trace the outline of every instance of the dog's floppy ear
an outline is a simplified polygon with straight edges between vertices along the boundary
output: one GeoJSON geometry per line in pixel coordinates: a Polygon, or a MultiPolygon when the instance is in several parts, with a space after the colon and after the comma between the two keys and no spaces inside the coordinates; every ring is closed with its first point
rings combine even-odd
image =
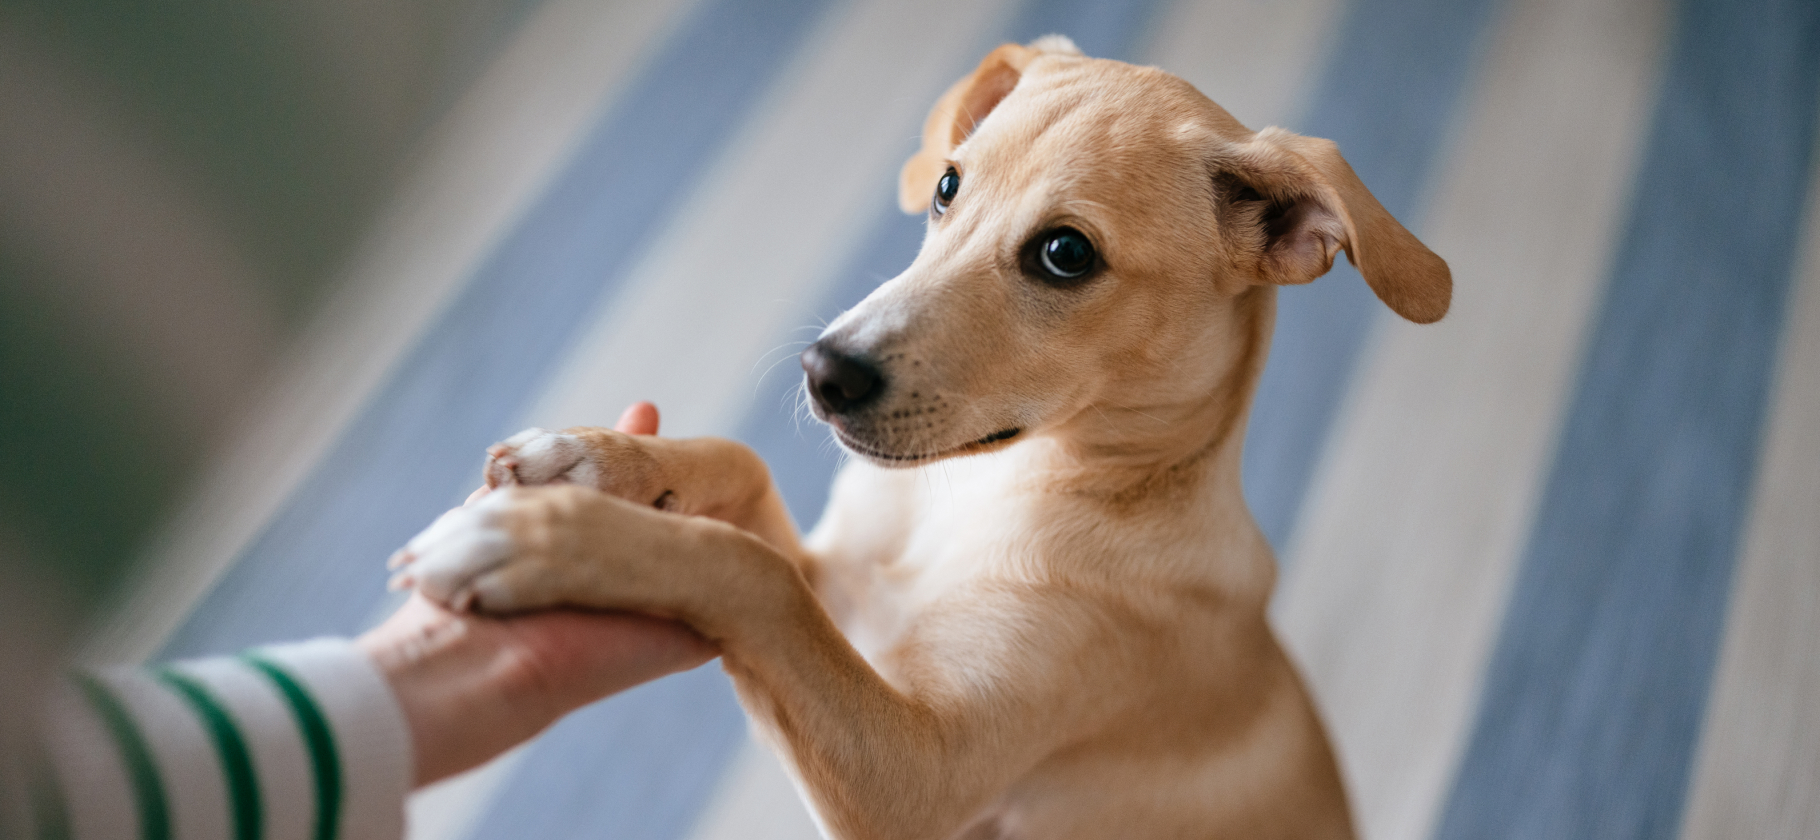
{"type": "Polygon", "coordinates": [[[955,84],[937,101],[927,118],[923,132],[921,149],[906,162],[900,173],[899,206],[907,213],[922,213],[928,208],[936,182],[946,170],[948,156],[1017,84],[1026,66],[1037,57],[1050,53],[1080,55],[1079,50],[1065,37],[1052,35],[1036,40],[1029,45],[1003,44],[989,53],[972,73],[955,84]]]}
{"type": "Polygon", "coordinates": [[[1415,323],[1431,323],[1445,316],[1451,302],[1451,275],[1447,265],[1390,215],[1366,188],[1330,140],[1298,136],[1278,128],[1267,128],[1248,141],[1225,149],[1216,162],[1216,182],[1229,228],[1240,240],[1240,248],[1256,257],[1257,274],[1268,283],[1291,284],[1307,283],[1327,272],[1336,253],[1342,249],[1379,298],[1395,312],[1415,323]]]}

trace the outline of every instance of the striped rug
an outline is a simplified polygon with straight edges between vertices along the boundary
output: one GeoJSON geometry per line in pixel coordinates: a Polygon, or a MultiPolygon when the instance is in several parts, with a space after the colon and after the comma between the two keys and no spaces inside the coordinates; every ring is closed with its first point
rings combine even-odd
{"type": "MultiPolygon", "coordinates": [[[[364,628],[388,609],[382,558],[475,484],[483,446],[521,427],[608,423],[635,398],[659,403],[670,435],[735,435],[769,458],[800,523],[813,523],[839,454],[795,406],[796,353],[824,322],[910,263],[922,223],[895,211],[895,175],[932,100],[996,43],[1064,32],[1091,54],[1159,65],[1190,80],[1253,128],[1273,124],[1334,139],[1374,193],[1453,266],[1456,305],[1443,323],[1421,328],[1393,319],[1349,268],[1283,293],[1277,338],[1255,409],[1245,468],[1248,494],[1285,567],[1272,618],[1308,677],[1335,736],[1364,836],[1371,839],[1820,837],[1820,220],[1813,163],[1820,96],[1820,5],[1807,0],[820,0],[687,0],[658,4],[548,0],[462,104],[253,435],[214,474],[160,545],[145,593],[111,630],[115,650],[171,657],[364,628]]],[[[711,666],[641,688],[576,714],[521,751],[417,796],[413,838],[755,839],[817,836],[772,757],[750,742],[725,678],[711,666]]]]}

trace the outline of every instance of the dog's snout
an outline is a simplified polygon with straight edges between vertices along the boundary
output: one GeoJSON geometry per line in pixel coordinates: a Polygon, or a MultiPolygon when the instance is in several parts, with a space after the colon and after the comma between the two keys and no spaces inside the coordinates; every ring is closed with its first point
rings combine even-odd
{"type": "Polygon", "coordinates": [[[819,341],[807,347],[800,357],[811,395],[824,411],[834,414],[849,412],[876,398],[883,389],[883,378],[874,366],[862,358],[844,353],[819,341]]]}

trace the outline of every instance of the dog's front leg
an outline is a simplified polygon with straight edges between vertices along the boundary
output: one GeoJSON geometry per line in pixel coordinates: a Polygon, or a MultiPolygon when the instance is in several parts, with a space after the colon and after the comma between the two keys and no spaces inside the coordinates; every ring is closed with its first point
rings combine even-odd
{"type": "MultiPolygon", "coordinates": [[[[902,691],[885,680],[841,635],[795,564],[767,542],[722,521],[676,514],[573,485],[504,489],[445,517],[404,548],[399,582],[445,604],[506,613],[560,604],[639,611],[679,618],[718,646],[748,708],[779,736],[830,830],[842,838],[941,838],[955,831],[1068,732],[1078,732],[1093,713],[1057,675],[1067,671],[1041,654],[1020,653],[1016,675],[988,680],[986,667],[959,680],[932,671],[902,691]]],[[[1026,624],[1014,615],[1034,602],[1026,596],[1023,605],[979,604],[976,614],[951,616],[960,628],[1012,614],[1011,626],[1026,624]]],[[[985,627],[971,643],[976,666],[994,655],[992,649],[1028,649],[1027,638],[998,645],[985,627]]],[[[1069,664],[1122,680],[1120,657],[1094,663],[1075,656],[1069,664]]],[[[1059,632],[1044,640],[1052,651],[1080,650],[1059,632]]]]}

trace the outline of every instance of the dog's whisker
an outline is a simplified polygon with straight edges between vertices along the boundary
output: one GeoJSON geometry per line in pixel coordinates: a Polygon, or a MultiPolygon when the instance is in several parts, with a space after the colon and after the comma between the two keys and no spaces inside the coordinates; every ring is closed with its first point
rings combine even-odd
{"type": "MultiPolygon", "coordinates": [[[[811,342],[803,341],[787,341],[764,351],[753,364],[754,371],[766,363],[765,359],[775,353],[785,353],[781,358],[787,358],[791,349],[799,347],[805,347],[811,342]]],[[[774,367],[776,361],[769,363],[774,367]]]]}
{"type": "Polygon", "coordinates": [[[765,380],[773,370],[790,359],[790,355],[786,353],[770,363],[756,378],[753,385],[753,392],[756,394],[761,388],[765,380]]]}

